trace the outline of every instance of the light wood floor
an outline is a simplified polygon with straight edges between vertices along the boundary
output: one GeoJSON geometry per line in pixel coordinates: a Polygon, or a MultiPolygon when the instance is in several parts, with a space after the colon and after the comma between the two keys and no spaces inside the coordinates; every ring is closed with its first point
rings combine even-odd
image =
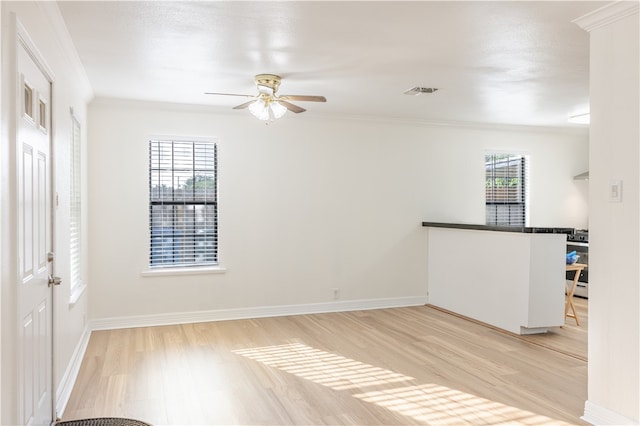
{"type": "Polygon", "coordinates": [[[562,352],[587,362],[587,341],[588,319],[588,300],[574,296],[574,302],[580,323],[579,327],[573,318],[565,318],[565,326],[551,328],[548,333],[544,334],[525,336],[523,338],[533,343],[548,347],[557,351],[562,352]]]}
{"type": "Polygon", "coordinates": [[[580,424],[587,389],[587,362],[574,355],[583,350],[586,357],[586,303],[578,303],[584,319],[580,328],[571,325],[571,318],[545,342],[545,336],[522,338],[428,307],[416,307],[153,327],[93,332],[76,384],[64,414],[64,420],[103,416],[133,417],[156,425],[267,424],[348,424],[352,425],[443,424],[580,424]]]}

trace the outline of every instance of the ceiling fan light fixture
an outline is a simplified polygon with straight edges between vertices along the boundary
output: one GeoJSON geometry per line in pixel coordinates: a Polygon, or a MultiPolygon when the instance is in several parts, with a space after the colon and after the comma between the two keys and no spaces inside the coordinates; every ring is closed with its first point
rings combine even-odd
{"type": "Polygon", "coordinates": [[[265,121],[270,119],[269,109],[266,101],[262,100],[263,99],[259,99],[252,103],[248,107],[250,113],[260,120],[265,121]]]}
{"type": "Polygon", "coordinates": [[[252,103],[248,107],[250,113],[260,120],[265,121],[274,121],[274,120],[282,117],[286,113],[287,109],[286,107],[282,105],[277,101],[269,98],[263,99],[261,98],[252,103]]]}
{"type": "Polygon", "coordinates": [[[286,112],[287,110],[288,109],[277,101],[272,101],[269,105],[271,112],[272,112],[275,119],[281,118],[286,112]]]}

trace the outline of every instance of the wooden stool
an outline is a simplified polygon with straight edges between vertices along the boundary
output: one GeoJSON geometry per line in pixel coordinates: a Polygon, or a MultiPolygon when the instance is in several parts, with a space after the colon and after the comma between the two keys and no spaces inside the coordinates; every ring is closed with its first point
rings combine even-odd
{"type": "Polygon", "coordinates": [[[578,263],[572,264],[566,264],[566,271],[575,271],[574,276],[573,282],[567,285],[565,280],[566,290],[565,313],[565,317],[571,317],[575,319],[576,325],[580,325],[573,301],[573,297],[581,272],[589,265],[578,263]],[[571,308],[572,313],[569,313],[569,308],[571,308]]]}

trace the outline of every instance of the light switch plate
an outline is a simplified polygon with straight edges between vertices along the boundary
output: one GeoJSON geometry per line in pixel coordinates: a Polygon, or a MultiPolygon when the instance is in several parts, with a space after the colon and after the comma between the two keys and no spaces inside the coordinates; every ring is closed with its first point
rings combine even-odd
{"type": "Polygon", "coordinates": [[[620,180],[612,180],[609,184],[609,202],[621,202],[622,200],[622,181],[620,180]]]}

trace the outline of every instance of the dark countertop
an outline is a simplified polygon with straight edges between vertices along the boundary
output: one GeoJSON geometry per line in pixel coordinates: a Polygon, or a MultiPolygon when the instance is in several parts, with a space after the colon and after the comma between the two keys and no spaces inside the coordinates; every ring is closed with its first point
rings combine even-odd
{"type": "Polygon", "coordinates": [[[422,222],[422,227],[433,227],[459,229],[477,230],[490,231],[509,232],[524,233],[543,233],[566,234],[574,234],[574,228],[532,227],[506,226],[495,226],[489,225],[467,224],[449,223],[433,222],[422,222]]]}

